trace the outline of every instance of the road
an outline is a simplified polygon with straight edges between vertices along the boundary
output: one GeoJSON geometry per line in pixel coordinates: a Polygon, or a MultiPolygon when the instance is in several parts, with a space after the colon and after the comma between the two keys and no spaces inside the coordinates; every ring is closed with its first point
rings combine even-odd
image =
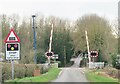
{"type": "Polygon", "coordinates": [[[78,58],[76,58],[73,66],[68,68],[62,68],[62,70],[57,79],[51,82],[88,82],[85,76],[84,69],[83,68],[79,68],[80,59],[81,61],[82,59],[81,55],[79,55],[78,58]]]}

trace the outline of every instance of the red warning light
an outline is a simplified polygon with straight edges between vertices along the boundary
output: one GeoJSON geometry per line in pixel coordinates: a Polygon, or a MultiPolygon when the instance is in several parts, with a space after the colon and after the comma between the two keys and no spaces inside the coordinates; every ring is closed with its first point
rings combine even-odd
{"type": "Polygon", "coordinates": [[[20,48],[19,47],[17,43],[13,44],[9,43],[8,45],[7,43],[7,51],[16,51],[20,48]]]}
{"type": "Polygon", "coordinates": [[[8,47],[9,48],[12,46],[9,44],[8,47]]]}
{"type": "Polygon", "coordinates": [[[16,49],[18,47],[16,43],[14,46],[16,49]]]}

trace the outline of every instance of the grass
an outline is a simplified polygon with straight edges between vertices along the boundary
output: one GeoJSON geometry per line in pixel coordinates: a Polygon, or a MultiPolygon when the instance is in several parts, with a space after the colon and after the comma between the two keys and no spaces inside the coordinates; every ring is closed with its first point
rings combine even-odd
{"type": "Polygon", "coordinates": [[[9,80],[5,82],[49,82],[55,79],[58,75],[60,71],[61,70],[55,67],[53,67],[51,68],[50,69],[47,73],[40,76],[32,77],[28,77],[20,79],[9,80]]]}
{"type": "Polygon", "coordinates": [[[87,71],[89,72],[86,72],[86,76],[89,81],[92,82],[118,82],[118,79],[116,79],[109,77],[104,76],[96,73],[97,72],[101,72],[99,71],[94,71],[96,72],[91,71],[87,71]]]}

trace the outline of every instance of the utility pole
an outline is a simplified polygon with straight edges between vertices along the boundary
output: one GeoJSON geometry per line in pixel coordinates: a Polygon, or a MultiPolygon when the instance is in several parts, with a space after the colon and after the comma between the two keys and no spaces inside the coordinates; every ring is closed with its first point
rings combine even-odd
{"type": "Polygon", "coordinates": [[[34,63],[36,64],[37,63],[36,50],[36,33],[35,28],[36,30],[35,21],[35,17],[37,16],[33,15],[32,16],[33,22],[32,29],[33,27],[34,39],[34,63]]]}
{"type": "Polygon", "coordinates": [[[90,65],[91,59],[90,55],[89,44],[87,32],[85,29],[86,40],[87,44],[88,55],[89,61],[89,67],[90,65]]]}

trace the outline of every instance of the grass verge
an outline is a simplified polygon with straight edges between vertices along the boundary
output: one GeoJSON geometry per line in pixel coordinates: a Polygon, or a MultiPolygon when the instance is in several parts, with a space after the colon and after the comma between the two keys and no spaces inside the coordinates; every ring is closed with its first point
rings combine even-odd
{"type": "Polygon", "coordinates": [[[91,82],[118,82],[118,79],[110,78],[112,77],[107,77],[103,75],[97,73],[100,73],[100,71],[87,71],[86,74],[87,79],[91,82]]]}
{"type": "Polygon", "coordinates": [[[40,76],[34,77],[27,77],[20,79],[9,80],[5,82],[50,82],[50,81],[55,79],[58,75],[60,71],[61,70],[55,67],[53,67],[51,68],[50,69],[47,73],[40,76]]]}

